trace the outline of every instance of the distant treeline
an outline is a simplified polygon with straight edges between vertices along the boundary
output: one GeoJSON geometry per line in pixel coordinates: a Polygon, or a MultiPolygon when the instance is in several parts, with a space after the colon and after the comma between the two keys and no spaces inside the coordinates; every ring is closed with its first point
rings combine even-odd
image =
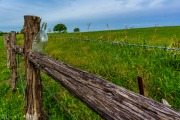
{"type": "Polygon", "coordinates": [[[3,32],[0,32],[0,36],[2,36],[7,33],[3,32]]]}
{"type": "MultiPolygon", "coordinates": [[[[0,36],[4,36],[2,35],[9,33],[7,32],[1,32],[0,30],[0,36]]],[[[16,32],[16,34],[19,34],[19,32],[16,32]]]]}

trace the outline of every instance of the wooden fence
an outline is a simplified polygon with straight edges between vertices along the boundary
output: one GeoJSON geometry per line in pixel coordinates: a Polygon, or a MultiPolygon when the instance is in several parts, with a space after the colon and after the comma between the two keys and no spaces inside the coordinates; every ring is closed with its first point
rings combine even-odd
{"type": "Polygon", "coordinates": [[[15,87],[17,75],[16,74],[16,54],[21,54],[24,58],[25,62],[26,90],[26,96],[25,98],[27,102],[26,109],[26,120],[39,120],[43,119],[42,92],[42,86],[40,74],[40,70],[41,70],[51,77],[66,88],[66,89],[93,110],[100,115],[105,119],[110,120],[116,120],[121,119],[128,120],[126,119],[137,120],[143,120],[147,119],[150,120],[163,119],[174,120],[172,119],[180,120],[180,112],[168,106],[133,92],[121,87],[102,79],[98,76],[75,68],[71,66],[60,61],[56,61],[50,57],[39,52],[33,51],[31,50],[32,46],[32,42],[35,35],[40,29],[40,23],[41,19],[36,16],[24,16],[24,48],[15,45],[16,37],[15,31],[4,36],[4,43],[7,48],[7,54],[8,62],[7,66],[10,67],[12,76],[11,79],[11,85],[13,90],[15,87]]]}

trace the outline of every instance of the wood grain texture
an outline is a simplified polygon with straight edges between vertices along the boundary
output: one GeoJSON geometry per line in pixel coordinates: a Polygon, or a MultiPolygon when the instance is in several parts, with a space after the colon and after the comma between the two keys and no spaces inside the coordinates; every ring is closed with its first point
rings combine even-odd
{"type": "Polygon", "coordinates": [[[135,93],[126,89],[104,80],[96,75],[88,73],[84,71],[77,69],[62,62],[53,60],[53,59],[41,53],[37,52],[30,51],[27,55],[28,60],[32,62],[35,66],[43,71],[65,87],[68,90],[93,110],[103,117],[104,119],[111,120],[116,120],[121,119],[125,120],[129,119],[134,120],[146,120],[144,119],[151,120],[180,120],[180,112],[170,107],[165,105],[143,96],[135,93]]]}
{"type": "Polygon", "coordinates": [[[4,44],[6,48],[7,62],[7,68],[10,68],[10,62],[11,48],[11,35],[9,34],[5,34],[4,37],[4,44]]]}
{"type": "Polygon", "coordinates": [[[17,32],[13,31],[11,33],[11,51],[10,62],[11,76],[11,87],[14,91],[16,85],[17,77],[17,71],[16,58],[16,54],[17,53],[13,52],[13,48],[12,48],[15,44],[16,46],[16,33],[17,32]]]}
{"type": "Polygon", "coordinates": [[[14,45],[15,46],[12,46],[13,53],[14,51],[16,54],[23,55],[24,53],[24,48],[23,47],[14,45]]]}
{"type": "Polygon", "coordinates": [[[26,99],[27,103],[26,110],[26,120],[41,120],[45,118],[43,118],[42,105],[42,87],[40,75],[40,70],[35,67],[27,58],[27,52],[31,50],[32,49],[32,45],[33,39],[37,33],[40,29],[40,23],[41,19],[39,17],[35,16],[24,16],[24,39],[25,37],[24,46],[24,54],[25,66],[26,84],[26,99]]]}

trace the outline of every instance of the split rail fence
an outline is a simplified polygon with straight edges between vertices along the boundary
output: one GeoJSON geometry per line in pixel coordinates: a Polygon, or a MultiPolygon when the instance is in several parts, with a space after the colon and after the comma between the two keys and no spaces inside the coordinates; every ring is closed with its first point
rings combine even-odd
{"type": "Polygon", "coordinates": [[[4,35],[4,43],[7,49],[7,65],[11,70],[11,85],[13,90],[16,87],[17,75],[16,54],[19,54],[23,56],[25,61],[25,67],[26,89],[26,93],[25,98],[27,102],[26,108],[25,112],[27,120],[40,120],[44,119],[43,115],[42,96],[42,85],[41,81],[40,70],[44,72],[66,88],[68,91],[74,95],[80,100],[86,104],[86,105],[105,119],[110,120],[116,120],[121,119],[128,120],[126,119],[137,120],[143,120],[147,119],[150,120],[163,119],[174,120],[172,119],[180,120],[180,112],[164,104],[157,102],[142,95],[135,93],[124,88],[116,85],[103,79],[98,76],[75,68],[71,66],[60,61],[57,61],[46,55],[39,52],[33,51],[31,50],[32,46],[32,42],[35,35],[40,29],[40,24],[41,20],[40,17],[34,16],[24,16],[24,47],[20,47],[16,45],[16,33],[12,32],[9,34],[4,35]]]}

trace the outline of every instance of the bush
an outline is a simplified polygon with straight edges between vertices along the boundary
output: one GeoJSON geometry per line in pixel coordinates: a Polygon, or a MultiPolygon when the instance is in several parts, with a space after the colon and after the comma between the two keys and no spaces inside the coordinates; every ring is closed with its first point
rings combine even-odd
{"type": "Polygon", "coordinates": [[[74,32],[80,32],[80,29],[78,28],[74,28],[74,32]]]}

